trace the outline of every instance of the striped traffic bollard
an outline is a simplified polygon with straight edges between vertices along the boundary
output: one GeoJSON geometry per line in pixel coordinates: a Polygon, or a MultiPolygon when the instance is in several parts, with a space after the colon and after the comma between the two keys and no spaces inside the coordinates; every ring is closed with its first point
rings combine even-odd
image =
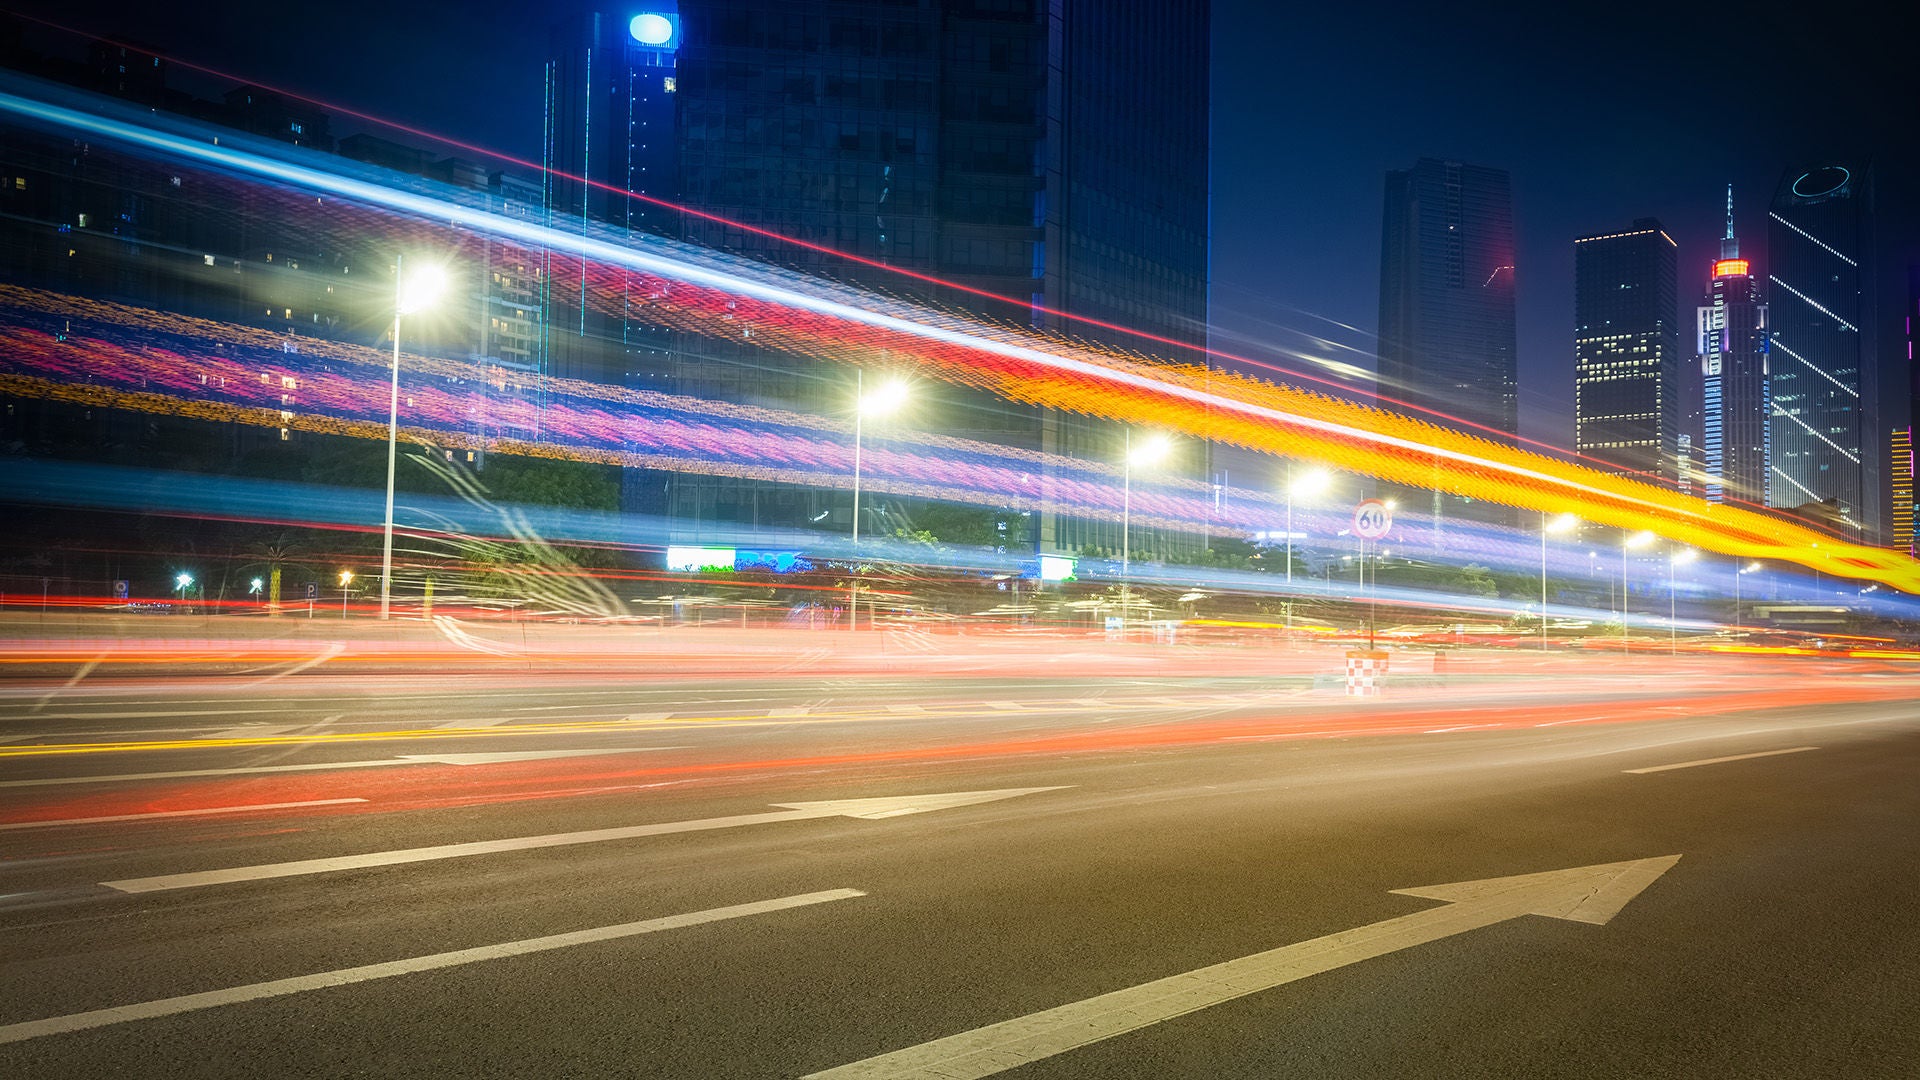
{"type": "Polygon", "coordinates": [[[1389,665],[1389,653],[1377,650],[1354,650],[1346,653],[1346,692],[1348,696],[1373,697],[1381,695],[1389,665]]]}

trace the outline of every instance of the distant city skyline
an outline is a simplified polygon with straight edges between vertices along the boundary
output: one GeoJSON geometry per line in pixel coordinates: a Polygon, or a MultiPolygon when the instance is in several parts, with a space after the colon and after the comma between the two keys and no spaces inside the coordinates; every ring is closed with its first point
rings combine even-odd
{"type": "MultiPolygon", "coordinates": [[[[1808,20],[1803,5],[1759,4],[1731,20],[1718,11],[1610,4],[1603,16],[1572,11],[1556,17],[1524,5],[1484,5],[1464,14],[1409,3],[1363,14],[1351,9],[1284,9],[1251,0],[1216,0],[1213,6],[1212,324],[1220,347],[1271,345],[1270,360],[1331,379],[1371,368],[1378,306],[1379,176],[1423,156],[1483,163],[1513,175],[1521,434],[1567,448],[1572,444],[1571,239],[1649,213],[1667,223],[1683,267],[1708,266],[1718,250],[1725,184],[1735,184],[1742,236],[1764,234],[1764,200],[1790,161],[1830,152],[1870,155],[1880,164],[1882,201],[1898,259],[1920,247],[1911,224],[1920,148],[1891,116],[1906,94],[1899,35],[1875,32],[1875,8],[1808,20]],[[1602,96],[1577,92],[1568,58],[1617,54],[1636,73],[1602,96]],[[1718,113],[1711,137],[1702,136],[1700,104],[1736,90],[1743,107],[1718,113]],[[1850,87],[1844,104],[1799,90],[1824,79],[1850,87]],[[1764,71],[1790,53],[1796,79],[1769,79],[1764,71]]],[[[135,9],[101,0],[21,5],[28,13],[97,33],[123,33],[180,58],[248,75],[408,125],[538,160],[540,83],[551,23],[598,5],[566,1],[538,11],[512,3],[386,5],[340,0],[323,20],[301,11],[214,4],[183,10],[135,9]]],[[[336,115],[338,132],[365,125],[336,115]]]]}

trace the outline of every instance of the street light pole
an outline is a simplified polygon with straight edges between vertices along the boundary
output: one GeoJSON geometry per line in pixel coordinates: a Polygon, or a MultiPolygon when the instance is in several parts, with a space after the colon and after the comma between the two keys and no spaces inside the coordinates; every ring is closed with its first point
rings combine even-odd
{"type": "Polygon", "coordinates": [[[1541,596],[1540,619],[1540,647],[1544,652],[1548,647],[1547,604],[1547,543],[1549,534],[1570,529],[1579,522],[1571,513],[1564,513],[1549,521],[1546,513],[1542,510],[1540,535],[1541,547],[1540,576],[1541,596]]]}
{"type": "Polygon", "coordinates": [[[1286,628],[1291,630],[1294,602],[1291,587],[1293,579],[1293,543],[1294,537],[1293,506],[1296,496],[1312,497],[1323,493],[1332,479],[1325,470],[1317,468],[1295,479],[1291,459],[1288,465],[1286,489],[1286,577],[1288,598],[1286,602],[1286,628]]]}
{"type": "Polygon", "coordinates": [[[1123,553],[1121,609],[1122,631],[1124,635],[1130,607],[1130,493],[1133,458],[1130,427],[1123,435],[1123,553]]]}
{"type": "MultiPolygon", "coordinates": [[[[384,621],[389,618],[391,590],[395,476],[397,451],[397,414],[401,321],[404,298],[403,256],[396,256],[395,311],[392,330],[392,358],[390,368],[390,399],[385,486],[385,504],[380,609],[380,618],[384,621]]],[[[343,585],[343,618],[345,613],[344,584],[343,585]]]]}
{"type": "Polygon", "coordinates": [[[1683,562],[1691,561],[1694,556],[1692,549],[1669,550],[1670,634],[1670,655],[1677,655],[1677,565],[1683,562]]]}
{"type": "Polygon", "coordinates": [[[851,530],[851,539],[854,549],[854,564],[850,571],[849,600],[850,629],[857,630],[857,615],[859,511],[862,471],[863,418],[869,411],[879,415],[897,409],[907,397],[906,383],[897,381],[888,384],[869,399],[864,393],[864,369],[856,368],[855,435],[853,465],[853,500],[851,530]]]}
{"type": "Polygon", "coordinates": [[[861,452],[863,429],[862,423],[865,410],[863,386],[863,369],[856,368],[855,438],[853,463],[852,512],[851,540],[856,550],[856,561],[859,536],[859,507],[861,476],[861,452]]]}
{"type": "Polygon", "coordinates": [[[1126,428],[1123,445],[1123,517],[1122,544],[1123,550],[1121,614],[1123,631],[1130,608],[1130,522],[1131,472],[1135,465],[1149,465],[1162,459],[1170,449],[1170,444],[1164,436],[1156,436],[1136,449],[1131,442],[1131,428],[1126,428]]]}
{"type": "Polygon", "coordinates": [[[1622,623],[1622,639],[1623,653],[1630,649],[1629,630],[1628,552],[1653,542],[1657,538],[1651,531],[1643,531],[1623,538],[1621,548],[1620,616],[1622,623]]]}
{"type": "Polygon", "coordinates": [[[388,620],[390,612],[394,518],[394,496],[397,450],[397,411],[400,364],[400,333],[402,316],[420,311],[433,302],[445,289],[444,271],[433,265],[419,267],[411,280],[404,275],[403,256],[396,256],[395,303],[392,331],[393,344],[390,371],[390,393],[386,472],[380,611],[380,619],[388,620]]]}
{"type": "Polygon", "coordinates": [[[1540,541],[1540,594],[1541,598],[1540,613],[1540,649],[1545,652],[1548,647],[1547,602],[1547,543],[1548,521],[1546,514],[1543,510],[1541,516],[1540,541]]]}

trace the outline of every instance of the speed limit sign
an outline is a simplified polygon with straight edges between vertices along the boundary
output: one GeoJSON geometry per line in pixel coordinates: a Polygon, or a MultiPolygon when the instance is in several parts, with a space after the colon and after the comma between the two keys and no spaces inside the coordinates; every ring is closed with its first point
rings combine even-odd
{"type": "Polygon", "coordinates": [[[1366,499],[1357,504],[1352,518],[1352,532],[1358,538],[1369,541],[1383,539],[1392,527],[1392,510],[1384,501],[1377,499],[1366,499]]]}

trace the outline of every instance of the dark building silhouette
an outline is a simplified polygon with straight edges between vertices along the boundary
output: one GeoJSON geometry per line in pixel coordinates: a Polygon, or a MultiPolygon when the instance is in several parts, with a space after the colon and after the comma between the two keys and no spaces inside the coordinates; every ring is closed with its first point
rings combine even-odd
{"type": "Polygon", "coordinates": [[[1677,288],[1676,245],[1655,219],[1643,218],[1626,230],[1578,238],[1575,242],[1575,450],[1596,467],[1680,484],[1681,364],[1676,318],[1677,288]]]}
{"type": "MultiPolygon", "coordinates": [[[[549,164],[604,186],[554,180],[547,195],[550,212],[602,216],[634,234],[675,237],[1002,320],[1124,340],[1041,312],[1035,305],[1114,322],[1200,346],[1206,320],[1209,3],[1204,0],[931,0],[913,5],[834,0],[686,0],[590,17],[560,29],[547,75],[549,164]],[[902,269],[1015,298],[1011,305],[887,272],[902,269]],[[623,192],[672,200],[726,221],[669,212],[623,192]],[[872,266],[783,242],[787,237],[870,260],[872,266]]],[[[553,280],[548,329],[550,369],[598,370],[632,385],[844,416],[851,403],[851,372],[761,351],[750,342],[683,341],[619,316],[596,327],[590,311],[563,310],[579,293],[553,280]]],[[[1113,425],[1015,406],[955,387],[917,388],[914,422],[946,433],[1084,457],[1115,458],[1121,439],[1113,425]]],[[[650,496],[630,490],[632,506],[664,509],[680,520],[848,524],[843,499],[751,481],[695,476],[647,476],[637,482],[662,488],[650,496]]],[[[1049,550],[1121,547],[1117,524],[1039,520],[1027,538],[1049,550]]],[[[863,502],[862,531],[887,532],[885,499],[863,502]]],[[[1182,471],[1199,472],[1197,451],[1182,471]]]]}
{"type": "Polygon", "coordinates": [[[1382,255],[1378,369],[1380,394],[1502,432],[1517,433],[1515,312],[1514,305],[1515,248],[1509,177],[1503,170],[1424,158],[1411,169],[1387,174],[1382,255]]]}

